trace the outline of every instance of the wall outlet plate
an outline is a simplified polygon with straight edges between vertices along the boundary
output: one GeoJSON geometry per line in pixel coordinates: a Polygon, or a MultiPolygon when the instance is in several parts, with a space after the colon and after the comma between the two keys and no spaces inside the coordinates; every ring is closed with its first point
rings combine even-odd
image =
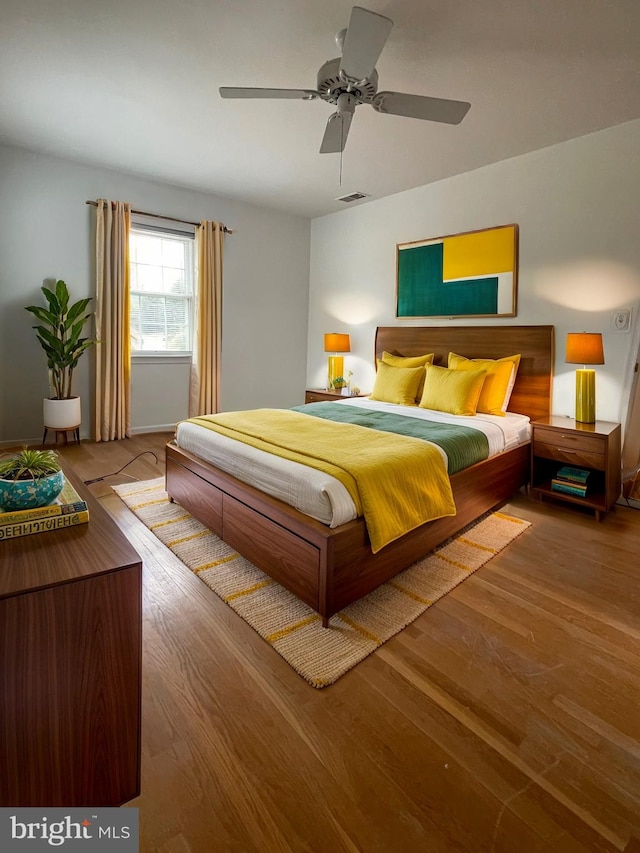
{"type": "Polygon", "coordinates": [[[612,317],[612,323],[614,330],[621,332],[627,332],[630,330],[631,322],[631,316],[632,308],[626,308],[613,312],[612,317]]]}

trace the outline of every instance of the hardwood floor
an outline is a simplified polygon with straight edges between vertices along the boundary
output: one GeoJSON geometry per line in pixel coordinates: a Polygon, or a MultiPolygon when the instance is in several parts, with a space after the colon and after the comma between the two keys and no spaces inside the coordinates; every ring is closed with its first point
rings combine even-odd
{"type": "MultiPolygon", "coordinates": [[[[144,559],[143,758],[141,796],[129,804],[140,808],[141,850],[168,853],[223,851],[379,851],[383,853],[458,851],[628,851],[640,849],[640,566],[640,512],[619,506],[600,523],[573,507],[516,496],[505,509],[534,524],[518,540],[334,685],[318,692],[308,685],[251,629],[153,537],[110,490],[108,484],[131,479],[120,474],[91,486],[144,559]]],[[[58,447],[84,480],[112,472],[144,449],[162,455],[166,434],[104,444],[58,447]]],[[[147,454],[125,470],[142,480],[163,473],[147,454]]]]}

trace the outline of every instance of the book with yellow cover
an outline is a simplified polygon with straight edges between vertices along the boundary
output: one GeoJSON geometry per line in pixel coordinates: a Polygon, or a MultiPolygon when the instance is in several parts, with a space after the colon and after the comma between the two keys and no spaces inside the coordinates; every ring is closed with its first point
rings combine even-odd
{"type": "Polygon", "coordinates": [[[6,524],[0,525],[0,541],[37,533],[79,525],[88,522],[89,518],[88,509],[83,511],[47,516],[37,519],[29,519],[6,524]]]}
{"type": "Polygon", "coordinates": [[[0,529],[5,526],[50,517],[69,515],[81,512],[88,512],[88,505],[80,496],[69,480],[65,478],[64,486],[55,501],[48,505],[36,508],[4,512],[0,512],[0,529]]]}

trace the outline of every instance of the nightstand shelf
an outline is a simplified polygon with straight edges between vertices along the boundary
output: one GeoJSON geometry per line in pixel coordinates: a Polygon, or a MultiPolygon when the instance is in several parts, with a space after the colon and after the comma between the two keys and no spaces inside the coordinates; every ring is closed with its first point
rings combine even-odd
{"type": "Polygon", "coordinates": [[[540,498],[548,497],[594,510],[597,520],[613,506],[621,493],[621,426],[617,423],[598,421],[592,424],[584,424],[567,417],[553,416],[547,419],[532,422],[531,485],[532,493],[540,498]],[[552,490],[552,479],[556,477],[559,469],[566,465],[588,470],[587,491],[584,497],[552,490]]]}
{"type": "Polygon", "coordinates": [[[340,391],[331,391],[323,389],[306,389],[305,394],[305,404],[316,402],[342,400],[349,399],[349,396],[356,397],[365,397],[369,396],[368,394],[346,395],[341,394],[340,391]]]}

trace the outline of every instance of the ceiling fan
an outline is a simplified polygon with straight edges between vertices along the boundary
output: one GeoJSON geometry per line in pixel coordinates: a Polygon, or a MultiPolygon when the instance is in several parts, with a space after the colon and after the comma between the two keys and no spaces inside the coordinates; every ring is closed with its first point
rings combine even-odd
{"type": "Polygon", "coordinates": [[[326,61],[319,70],[316,89],[244,88],[238,87],[220,87],[219,91],[222,98],[295,99],[314,100],[319,98],[337,106],[337,110],[329,117],[319,153],[338,153],[344,150],[355,109],[359,104],[369,104],[376,112],[451,124],[459,124],[471,106],[466,102],[388,91],[377,92],[378,76],[375,66],[393,26],[393,20],[358,6],[353,6],[348,27],[336,34],[336,42],[341,51],[341,57],[326,61]]]}

